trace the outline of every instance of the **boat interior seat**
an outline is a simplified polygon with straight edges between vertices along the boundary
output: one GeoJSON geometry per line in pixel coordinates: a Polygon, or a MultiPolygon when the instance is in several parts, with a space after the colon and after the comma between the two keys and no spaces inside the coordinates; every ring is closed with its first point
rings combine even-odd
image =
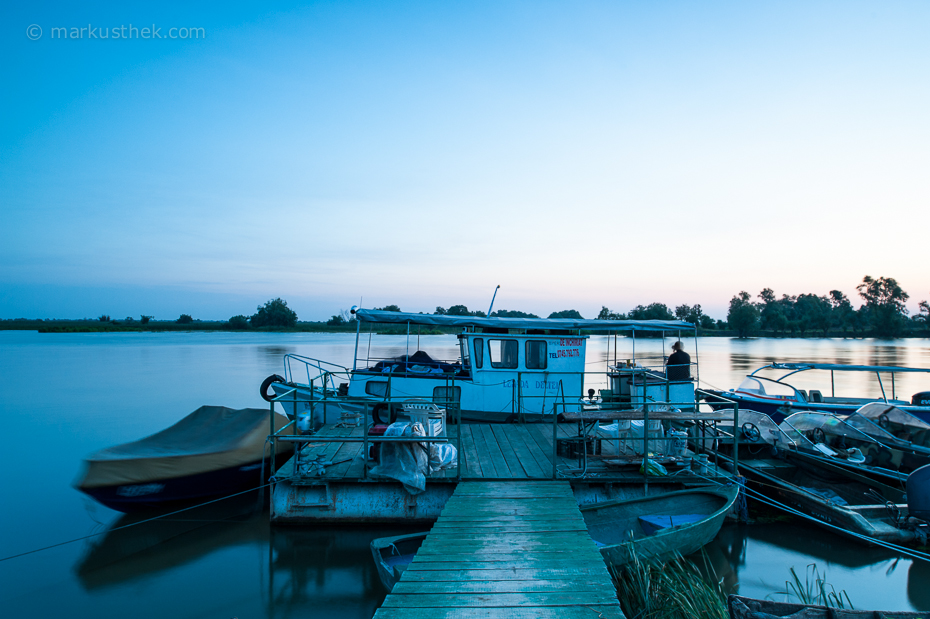
{"type": "Polygon", "coordinates": [[[821,391],[812,389],[809,393],[809,402],[816,403],[823,403],[823,396],[821,391]]]}
{"type": "Polygon", "coordinates": [[[683,514],[681,515],[649,515],[639,516],[638,520],[641,528],[646,535],[651,535],[660,530],[697,522],[707,517],[707,514],[683,514]]]}
{"type": "Polygon", "coordinates": [[[808,393],[807,391],[802,389],[797,389],[798,393],[802,395],[805,400],[810,401],[812,401],[808,399],[808,393]]]}

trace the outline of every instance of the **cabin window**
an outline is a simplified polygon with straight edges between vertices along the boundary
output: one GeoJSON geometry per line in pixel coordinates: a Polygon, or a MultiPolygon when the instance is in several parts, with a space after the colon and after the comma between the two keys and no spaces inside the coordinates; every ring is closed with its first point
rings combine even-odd
{"type": "Polygon", "coordinates": [[[457,387],[435,387],[433,390],[432,397],[433,403],[443,407],[449,406],[460,403],[461,395],[461,387],[455,386],[457,387]]]}
{"type": "Polygon", "coordinates": [[[526,352],[525,350],[526,366],[527,369],[547,369],[547,342],[544,340],[527,340],[525,344],[526,352]]]}
{"type": "Polygon", "coordinates": [[[365,387],[365,392],[366,394],[378,397],[386,397],[388,384],[387,381],[367,381],[365,387]]]}
{"type": "Polygon", "coordinates": [[[514,369],[518,368],[518,355],[519,348],[517,340],[502,340],[492,339],[488,341],[488,347],[491,366],[495,368],[514,369]]]}
{"type": "Polygon", "coordinates": [[[474,341],[474,364],[477,369],[481,369],[483,366],[483,360],[484,342],[483,338],[475,338],[474,341]]]}

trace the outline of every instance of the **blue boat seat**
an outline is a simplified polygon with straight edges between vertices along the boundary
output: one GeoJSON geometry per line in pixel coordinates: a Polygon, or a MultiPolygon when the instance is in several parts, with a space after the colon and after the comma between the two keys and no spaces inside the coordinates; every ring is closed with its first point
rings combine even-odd
{"type": "Polygon", "coordinates": [[[707,514],[686,514],[682,515],[650,515],[640,516],[638,519],[640,526],[646,535],[651,535],[660,530],[692,523],[697,522],[707,517],[707,514]]]}

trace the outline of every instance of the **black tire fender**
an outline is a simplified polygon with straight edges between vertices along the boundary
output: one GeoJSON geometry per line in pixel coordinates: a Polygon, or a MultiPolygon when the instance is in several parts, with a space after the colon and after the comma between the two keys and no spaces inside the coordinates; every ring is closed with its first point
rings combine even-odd
{"type": "Polygon", "coordinates": [[[274,383],[286,383],[285,379],[279,375],[273,374],[269,376],[261,383],[260,390],[261,397],[268,402],[272,402],[275,396],[273,392],[269,394],[269,388],[274,383]]]}
{"type": "Polygon", "coordinates": [[[371,411],[372,417],[375,424],[384,425],[389,425],[395,423],[397,416],[397,409],[394,405],[384,402],[379,402],[374,405],[371,411]],[[387,412],[388,421],[386,422],[382,420],[382,415],[387,412]]]}

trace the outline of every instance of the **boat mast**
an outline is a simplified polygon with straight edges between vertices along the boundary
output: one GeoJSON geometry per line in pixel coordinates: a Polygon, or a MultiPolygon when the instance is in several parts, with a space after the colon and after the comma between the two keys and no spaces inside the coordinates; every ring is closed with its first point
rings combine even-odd
{"type": "Polygon", "coordinates": [[[488,317],[490,318],[493,307],[496,297],[497,291],[499,290],[500,286],[501,285],[497,285],[495,289],[493,294],[491,303],[488,312],[488,317]]]}

